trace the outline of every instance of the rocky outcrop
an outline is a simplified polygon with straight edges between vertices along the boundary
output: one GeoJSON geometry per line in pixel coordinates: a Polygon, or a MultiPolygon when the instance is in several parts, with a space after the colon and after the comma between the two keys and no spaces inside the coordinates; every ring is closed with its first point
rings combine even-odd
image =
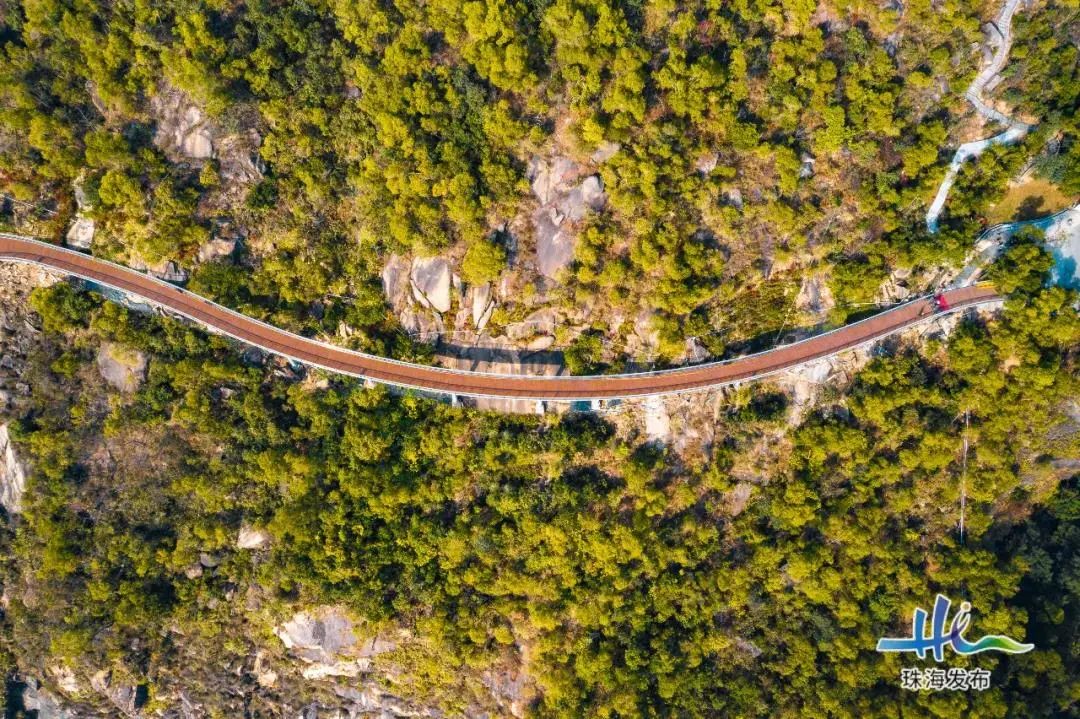
{"type": "Polygon", "coordinates": [[[471,315],[473,324],[477,332],[481,331],[485,328],[491,317],[495,308],[495,303],[492,296],[490,283],[485,284],[472,288],[471,315]]]}
{"type": "Polygon", "coordinates": [[[99,349],[96,360],[100,374],[110,385],[121,392],[130,393],[138,389],[145,376],[147,361],[146,355],[139,351],[112,343],[104,343],[99,349]]]}
{"type": "Polygon", "coordinates": [[[621,147],[619,143],[608,141],[603,141],[597,148],[590,157],[591,161],[596,164],[603,164],[616,155],[620,151],[621,147]]]}
{"type": "Polygon", "coordinates": [[[88,250],[92,247],[95,231],[95,223],[93,219],[86,217],[77,217],[70,226],[65,236],[65,244],[73,249],[88,250]]]}
{"type": "Polygon", "coordinates": [[[433,309],[441,313],[449,312],[451,305],[451,274],[448,261],[439,257],[417,258],[413,260],[410,276],[411,284],[414,298],[423,306],[433,309]]]}
{"type": "Polygon", "coordinates": [[[396,255],[391,255],[382,272],[381,277],[384,294],[395,313],[399,313],[408,306],[410,293],[409,270],[408,263],[402,258],[396,255]]]}
{"type": "Polygon", "coordinates": [[[114,681],[112,673],[108,670],[102,670],[93,675],[90,680],[91,688],[99,694],[109,700],[120,713],[125,716],[134,717],[138,714],[137,710],[145,701],[145,689],[132,685],[114,681]]]}
{"type": "Polygon", "coordinates": [[[649,440],[661,443],[669,442],[671,435],[670,419],[662,397],[655,396],[646,398],[642,403],[646,436],[649,440]]]}
{"type": "Polygon", "coordinates": [[[38,719],[77,719],[77,715],[61,706],[59,699],[44,688],[35,680],[29,680],[24,687],[21,697],[22,708],[38,719]]]}
{"type": "Polygon", "coordinates": [[[147,269],[148,274],[168,282],[179,284],[186,283],[189,278],[189,273],[175,261],[169,260],[162,262],[155,266],[147,269]]]}
{"type": "Polygon", "coordinates": [[[8,424],[0,424],[0,503],[9,514],[18,514],[22,508],[22,498],[25,491],[26,473],[25,467],[18,459],[9,438],[8,424]]]}
{"type": "Polygon", "coordinates": [[[351,619],[341,610],[331,607],[327,607],[309,612],[300,612],[273,630],[288,650],[300,658],[309,662],[333,662],[341,653],[354,647],[358,641],[351,619]]]}
{"type": "Polygon", "coordinates": [[[271,538],[270,534],[266,530],[249,526],[245,526],[240,529],[237,537],[236,546],[241,549],[251,549],[249,550],[261,549],[269,545],[271,538]]]}
{"type": "Polygon", "coordinates": [[[697,172],[706,176],[712,173],[718,165],[719,157],[716,152],[708,152],[699,156],[695,162],[694,167],[697,172]]]}
{"type": "Polygon", "coordinates": [[[197,258],[200,263],[204,263],[227,258],[233,255],[238,245],[239,237],[234,235],[218,234],[200,247],[197,252],[197,258]]]}
{"type": "Polygon", "coordinates": [[[208,120],[204,112],[190,101],[183,93],[176,90],[166,89],[151,98],[151,110],[157,122],[154,143],[168,154],[191,159],[209,159],[214,155],[213,139],[208,120]]]}
{"type": "Polygon", "coordinates": [[[95,221],[86,214],[92,209],[83,186],[83,175],[80,174],[79,178],[73,183],[73,188],[77,206],[76,216],[66,233],[65,242],[71,248],[83,250],[89,250],[93,242],[95,231],[95,221]]]}
{"type": "Polygon", "coordinates": [[[537,255],[537,268],[542,275],[553,278],[573,261],[577,233],[572,224],[583,220],[589,210],[597,211],[603,208],[606,199],[600,178],[594,174],[581,180],[582,168],[570,159],[556,156],[549,162],[534,156],[530,162],[527,175],[534,193],[540,203],[532,218],[537,255]]]}
{"type": "Polygon", "coordinates": [[[263,178],[264,167],[258,156],[258,149],[261,143],[261,136],[253,128],[245,132],[230,134],[212,140],[215,155],[219,162],[220,177],[225,184],[231,186],[244,186],[254,184],[263,178]]]}
{"type": "Polygon", "coordinates": [[[836,304],[831,290],[824,276],[818,274],[804,275],[796,301],[796,308],[810,316],[812,322],[820,322],[824,320],[829,312],[836,304]]]}
{"type": "Polygon", "coordinates": [[[545,308],[536,311],[527,316],[524,320],[506,325],[505,336],[512,341],[531,343],[542,337],[552,337],[559,322],[559,314],[555,309],[545,308]]]}
{"type": "Polygon", "coordinates": [[[301,673],[305,678],[313,680],[334,677],[356,677],[371,670],[373,658],[397,648],[395,643],[379,637],[374,637],[361,642],[357,636],[353,622],[342,610],[334,607],[325,607],[300,613],[273,630],[291,654],[305,663],[301,673]]]}
{"type": "Polygon", "coordinates": [[[157,123],[153,142],[174,161],[179,162],[191,160],[203,162],[213,159],[217,160],[218,173],[225,190],[239,189],[258,182],[262,177],[265,169],[258,156],[261,137],[255,129],[249,128],[227,133],[181,91],[163,85],[157,94],[150,100],[151,113],[157,123]]]}

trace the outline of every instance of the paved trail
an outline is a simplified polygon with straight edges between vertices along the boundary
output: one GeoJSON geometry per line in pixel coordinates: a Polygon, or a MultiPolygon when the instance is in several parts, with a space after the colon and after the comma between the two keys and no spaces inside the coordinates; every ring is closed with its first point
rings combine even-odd
{"type": "MultiPolygon", "coordinates": [[[[760,353],[731,360],[650,373],[569,377],[545,377],[473,372],[413,364],[349,350],[288,332],[240,314],[157,278],[78,252],[25,237],[0,233],[0,259],[37,265],[89,280],[140,298],[184,316],[215,331],[264,350],[312,366],[381,383],[457,395],[563,401],[614,399],[679,393],[757,379],[878,340],[886,336],[941,315],[932,298],[920,298],[836,330],[760,353]]],[[[952,288],[943,294],[952,312],[1001,300],[994,290],[986,285],[952,288]]]]}
{"type": "Polygon", "coordinates": [[[1008,60],[1012,39],[1012,19],[1022,0],[1007,0],[994,23],[1001,34],[1001,39],[990,62],[982,69],[967,89],[965,97],[985,119],[1006,126],[1006,131],[988,138],[963,144],[957,150],[935,197],[926,214],[926,224],[931,233],[937,232],[940,215],[943,210],[950,190],[964,162],[977,157],[993,145],[1013,143],[1024,137],[1033,127],[1011,118],[987,105],[982,97],[987,84],[1002,71],[1008,60]]]}

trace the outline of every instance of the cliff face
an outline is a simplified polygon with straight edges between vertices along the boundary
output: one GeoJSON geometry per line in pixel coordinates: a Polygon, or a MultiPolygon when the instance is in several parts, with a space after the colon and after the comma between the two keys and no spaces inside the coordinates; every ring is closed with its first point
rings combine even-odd
{"type": "Polygon", "coordinates": [[[9,440],[8,424],[0,424],[0,503],[9,514],[16,514],[20,512],[22,507],[22,497],[25,490],[26,469],[19,460],[9,440]]]}

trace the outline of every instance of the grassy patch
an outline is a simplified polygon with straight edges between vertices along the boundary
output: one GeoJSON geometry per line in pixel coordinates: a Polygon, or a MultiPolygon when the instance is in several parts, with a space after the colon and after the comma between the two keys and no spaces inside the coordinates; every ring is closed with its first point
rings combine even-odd
{"type": "Polygon", "coordinates": [[[1000,202],[991,208],[988,218],[991,223],[996,223],[1020,220],[1028,220],[1048,215],[1069,207],[1074,204],[1075,199],[1063,193],[1058,186],[1044,179],[1032,179],[1010,188],[1000,202]]]}

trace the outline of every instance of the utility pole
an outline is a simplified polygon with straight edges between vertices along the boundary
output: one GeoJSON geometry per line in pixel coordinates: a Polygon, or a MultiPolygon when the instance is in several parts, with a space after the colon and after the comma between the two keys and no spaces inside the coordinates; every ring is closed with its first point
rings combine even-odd
{"type": "Polygon", "coordinates": [[[963,446],[962,469],[960,492],[960,511],[959,530],[960,542],[963,543],[964,537],[965,516],[966,504],[966,484],[967,462],[969,445],[968,432],[970,421],[970,410],[965,410],[965,423],[963,435],[963,446]]]}

